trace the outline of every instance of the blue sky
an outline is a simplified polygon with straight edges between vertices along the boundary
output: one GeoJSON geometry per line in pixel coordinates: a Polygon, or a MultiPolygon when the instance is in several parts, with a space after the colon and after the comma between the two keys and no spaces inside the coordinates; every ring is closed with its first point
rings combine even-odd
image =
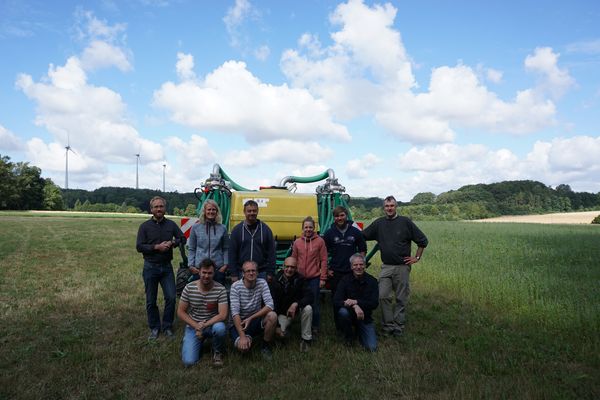
{"type": "MultiPolygon", "coordinates": [[[[314,175],[331,167],[351,196],[384,196],[392,193],[405,202],[421,191],[439,193],[465,185],[522,179],[538,180],[553,187],[564,182],[577,191],[600,192],[600,3],[596,1],[346,1],[207,1],[165,0],[58,2],[0,0],[0,153],[16,161],[29,161],[61,187],[65,186],[65,145],[69,142],[75,153],[69,153],[69,188],[93,189],[104,186],[135,187],[136,153],[140,154],[139,187],[161,189],[164,164],[167,191],[191,192],[207,178],[216,162],[234,179],[247,188],[277,184],[286,175],[314,175]]],[[[312,191],[314,186],[304,185],[299,191],[312,191]]]]}

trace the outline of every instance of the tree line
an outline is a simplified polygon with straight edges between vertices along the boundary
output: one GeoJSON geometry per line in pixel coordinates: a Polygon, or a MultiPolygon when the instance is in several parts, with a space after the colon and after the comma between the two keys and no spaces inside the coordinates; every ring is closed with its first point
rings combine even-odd
{"type": "Polygon", "coordinates": [[[31,166],[28,162],[19,162],[15,163],[11,162],[9,157],[0,155],[0,209],[19,210],[62,210],[64,205],[60,188],[53,183],[51,179],[41,177],[41,169],[35,166],[31,166]]]}
{"type": "MultiPolygon", "coordinates": [[[[600,193],[574,192],[569,185],[563,184],[559,185],[554,189],[537,181],[521,180],[519,181],[504,181],[500,183],[468,185],[436,195],[430,192],[417,193],[409,203],[401,203],[401,213],[417,220],[467,220],[487,218],[505,215],[520,215],[559,212],[600,210],[600,193]]],[[[355,199],[351,203],[351,209],[356,219],[369,219],[381,215],[381,206],[369,209],[355,199]]]]}
{"type": "MultiPolygon", "coordinates": [[[[417,220],[466,220],[486,218],[505,215],[517,215],[592,210],[600,210],[600,193],[574,192],[568,184],[562,184],[553,189],[538,181],[523,180],[519,181],[505,181],[497,183],[468,185],[436,195],[430,192],[422,192],[415,195],[410,202],[399,202],[402,214],[417,220]]],[[[167,199],[167,214],[195,216],[198,200],[194,193],[163,192],[158,190],[115,187],[104,187],[91,191],[79,189],[61,189],[48,178],[41,178],[41,169],[26,162],[12,163],[8,157],[0,155],[0,209],[19,210],[63,210],[136,213],[149,211],[149,199],[158,195],[167,199]]],[[[368,220],[382,215],[382,199],[378,197],[358,198],[351,197],[348,202],[353,218],[357,220],[368,220]]]]}

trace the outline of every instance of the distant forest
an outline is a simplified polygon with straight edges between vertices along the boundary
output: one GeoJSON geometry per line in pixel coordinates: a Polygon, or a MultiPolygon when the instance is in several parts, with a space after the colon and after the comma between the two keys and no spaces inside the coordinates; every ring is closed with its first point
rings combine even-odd
{"type": "MultiPolygon", "coordinates": [[[[600,193],[574,192],[569,185],[559,185],[554,189],[536,181],[505,181],[501,183],[469,185],[437,195],[430,192],[417,193],[410,202],[400,202],[401,214],[409,216],[416,220],[444,220],[477,219],[505,215],[517,215],[590,210],[600,210],[600,193]]],[[[159,195],[167,199],[168,213],[178,215],[194,215],[198,201],[193,193],[162,192],[154,190],[110,187],[104,187],[93,191],[77,190],[62,190],[65,208],[84,211],[101,211],[101,204],[112,204],[114,208],[133,208],[142,211],[148,211],[148,201],[152,196],[159,195]]],[[[382,198],[374,197],[367,198],[351,197],[348,202],[354,219],[366,220],[382,215],[382,198]]]]}
{"type": "MultiPolygon", "coordinates": [[[[536,181],[526,180],[522,181],[506,181],[497,183],[469,185],[437,195],[430,192],[417,193],[410,202],[399,204],[401,208],[400,213],[416,220],[465,220],[485,218],[506,215],[516,215],[593,210],[600,210],[600,193],[574,192],[569,185],[563,184],[553,188],[536,181]]],[[[26,162],[11,162],[9,157],[0,155],[0,210],[61,210],[140,213],[149,211],[149,199],[158,194],[167,200],[167,213],[175,215],[195,215],[198,200],[194,193],[162,192],[158,190],[111,187],[104,187],[91,191],[76,189],[61,189],[48,178],[41,178],[41,169],[26,162]]],[[[368,198],[350,197],[348,201],[354,220],[368,220],[382,215],[382,199],[377,197],[368,198]]]]}
{"type": "MultiPolygon", "coordinates": [[[[538,181],[525,180],[521,181],[505,181],[497,183],[469,185],[437,195],[430,192],[417,193],[410,202],[400,204],[402,215],[406,215],[416,220],[468,220],[486,218],[507,215],[520,215],[559,212],[600,210],[600,193],[575,192],[566,184],[559,185],[554,189],[538,181]]],[[[369,219],[381,215],[381,200],[374,206],[373,199],[352,199],[350,204],[356,219],[369,219]]]]}

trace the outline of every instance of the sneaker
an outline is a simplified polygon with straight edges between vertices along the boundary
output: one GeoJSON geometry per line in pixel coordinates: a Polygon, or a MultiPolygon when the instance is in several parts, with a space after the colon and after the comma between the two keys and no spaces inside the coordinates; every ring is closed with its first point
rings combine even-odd
{"type": "Polygon", "coordinates": [[[170,329],[165,329],[163,332],[166,338],[172,339],[175,336],[173,331],[170,329]]]}
{"type": "Polygon", "coordinates": [[[159,329],[155,329],[157,328],[153,329],[152,328],[150,335],[148,336],[148,340],[157,340],[159,335],[159,329]]]}
{"type": "Polygon", "coordinates": [[[272,360],[272,351],[269,345],[264,345],[261,350],[262,358],[269,361],[272,360]]]}
{"type": "Polygon", "coordinates": [[[300,351],[303,352],[308,352],[310,347],[310,341],[302,339],[300,345],[300,351]]]}
{"type": "Polygon", "coordinates": [[[213,355],[213,366],[218,368],[223,366],[223,362],[222,355],[220,352],[215,352],[213,355]]]}
{"type": "Polygon", "coordinates": [[[312,338],[313,340],[317,340],[319,335],[319,329],[317,328],[312,328],[312,338]]]}
{"type": "Polygon", "coordinates": [[[394,337],[398,338],[403,336],[403,330],[394,330],[392,334],[394,337]]]}

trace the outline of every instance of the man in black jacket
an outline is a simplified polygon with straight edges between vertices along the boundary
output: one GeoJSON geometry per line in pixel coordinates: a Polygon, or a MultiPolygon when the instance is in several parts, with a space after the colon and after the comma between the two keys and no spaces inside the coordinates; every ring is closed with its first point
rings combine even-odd
{"type": "MultiPolygon", "coordinates": [[[[349,260],[352,255],[356,253],[366,254],[367,248],[366,242],[360,230],[353,225],[353,221],[348,220],[348,210],[342,206],[338,206],[333,209],[334,222],[331,226],[325,233],[323,237],[326,244],[330,256],[329,269],[328,273],[330,286],[333,297],[341,279],[347,275],[351,275],[352,272],[349,260]]],[[[341,330],[337,316],[338,310],[333,304],[334,321],[337,331],[341,330]]]]}
{"type": "Polygon", "coordinates": [[[334,304],[339,308],[338,313],[338,317],[344,336],[347,345],[351,345],[356,335],[361,345],[366,349],[370,351],[376,351],[377,347],[377,341],[374,324],[372,316],[372,312],[377,308],[379,295],[377,280],[373,277],[365,272],[365,256],[359,253],[350,256],[350,261],[352,274],[346,276],[340,281],[334,297],[334,304]]]}
{"type": "Polygon", "coordinates": [[[253,261],[257,263],[258,267],[258,278],[266,279],[269,283],[275,274],[276,258],[275,243],[272,231],[267,224],[257,219],[259,210],[258,203],[252,199],[245,202],[243,210],[245,219],[233,228],[231,232],[229,246],[229,265],[232,281],[236,281],[241,278],[243,263],[247,261],[253,261]]]}
{"type": "Polygon", "coordinates": [[[137,251],[143,254],[144,262],[143,275],[146,298],[146,308],[148,323],[151,332],[148,340],[157,340],[161,327],[166,337],[173,338],[173,323],[175,314],[176,294],[175,280],[171,261],[173,257],[173,247],[185,244],[185,237],[176,223],[164,217],[166,208],[166,200],[156,195],[150,201],[150,210],[153,216],[148,220],[140,225],[137,236],[136,247],[137,251]],[[157,304],[158,284],[162,287],[165,303],[162,325],[157,304]]]}
{"type": "Polygon", "coordinates": [[[278,316],[279,330],[280,337],[287,337],[291,323],[295,316],[300,314],[301,320],[301,334],[302,338],[300,350],[304,352],[308,351],[312,338],[311,326],[312,322],[312,303],[314,302],[312,291],[307,287],[306,282],[297,272],[297,260],[293,257],[287,257],[284,261],[284,269],[278,273],[271,285],[271,291],[275,305],[275,310],[278,316]]]}

